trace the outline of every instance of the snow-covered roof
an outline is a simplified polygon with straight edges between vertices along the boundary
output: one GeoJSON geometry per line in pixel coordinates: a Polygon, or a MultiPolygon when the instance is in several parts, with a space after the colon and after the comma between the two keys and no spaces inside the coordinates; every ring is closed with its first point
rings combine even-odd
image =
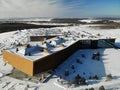
{"type": "Polygon", "coordinates": [[[8,52],[10,52],[23,57],[26,58],[31,61],[35,61],[46,56],[61,50],[67,47],[76,42],[73,38],[69,37],[68,38],[58,37],[60,38],[56,37],[45,41],[43,45],[43,42],[29,42],[29,43],[31,46],[27,48],[25,47],[18,47],[17,46],[18,50],[16,53],[16,48],[8,50],[10,51],[8,52]],[[48,50],[48,53],[44,52],[44,49],[48,50]],[[62,44],[65,46],[63,47],[59,46],[62,44]]]}
{"type": "Polygon", "coordinates": [[[17,53],[15,49],[9,50],[11,51],[18,55],[19,55],[32,61],[34,61],[44,57],[51,54],[61,50],[68,47],[79,40],[95,40],[102,39],[105,37],[101,35],[97,36],[94,35],[87,32],[82,31],[80,34],[79,36],[79,34],[75,35],[70,35],[66,37],[65,36],[61,36],[46,40],[47,41],[41,42],[29,42],[30,46],[31,45],[29,48],[21,47],[23,48],[19,47],[21,48],[18,47],[19,51],[17,53]],[[48,50],[48,53],[44,52],[43,48],[44,49],[48,50]],[[61,44],[65,45],[63,46],[65,47],[60,47],[61,44]]]}
{"type": "Polygon", "coordinates": [[[28,43],[32,46],[28,48],[22,47],[18,47],[18,50],[20,51],[16,52],[16,48],[12,49],[9,50],[11,51],[15,54],[19,55],[32,61],[35,61],[46,56],[61,50],[68,47],[79,40],[92,40],[105,39],[106,37],[106,36],[99,34],[100,35],[96,34],[92,34],[86,31],[82,31],[78,33],[74,32],[69,32],[69,34],[61,36],[52,38],[44,41],[45,42],[30,42],[28,43]],[[48,53],[44,52],[44,49],[48,50],[48,53]],[[65,45],[63,46],[65,47],[60,47],[61,44],[65,45]]]}

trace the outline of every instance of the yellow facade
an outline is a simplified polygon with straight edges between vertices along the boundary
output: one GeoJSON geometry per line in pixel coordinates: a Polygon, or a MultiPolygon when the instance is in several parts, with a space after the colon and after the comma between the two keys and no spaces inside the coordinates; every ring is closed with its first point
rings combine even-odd
{"type": "Polygon", "coordinates": [[[7,51],[5,50],[2,51],[3,55],[3,58],[6,62],[10,64],[21,71],[31,76],[33,76],[33,62],[29,60],[15,54],[7,51]]]}

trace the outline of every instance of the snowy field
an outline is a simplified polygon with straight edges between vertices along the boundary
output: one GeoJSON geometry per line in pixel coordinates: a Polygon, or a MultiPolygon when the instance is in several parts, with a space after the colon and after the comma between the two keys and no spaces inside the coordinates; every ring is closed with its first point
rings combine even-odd
{"type": "MultiPolygon", "coordinates": [[[[13,67],[2,60],[2,55],[0,52],[0,90],[86,90],[84,89],[93,87],[95,90],[99,90],[99,87],[103,85],[104,86],[106,90],[120,90],[120,64],[119,66],[120,60],[119,62],[120,54],[120,50],[118,49],[110,48],[108,49],[93,49],[79,50],[76,52],[70,57],[62,64],[57,68],[48,82],[44,83],[39,83],[41,82],[35,83],[31,82],[27,80],[18,80],[7,76],[7,74],[11,73],[13,67]],[[67,81],[73,81],[75,77],[78,74],[86,79],[87,85],[81,85],[76,87],[73,85],[68,86],[68,84],[66,84],[67,81]],[[93,54],[99,51],[100,53],[100,59],[99,61],[95,60],[92,59],[92,54],[93,54]],[[97,75],[99,79],[97,80],[92,80],[88,77],[92,77],[94,76],[97,75]],[[107,74],[108,75],[111,74],[113,79],[109,80],[106,79],[107,74]],[[65,76],[64,74],[65,70],[69,70],[69,76],[65,76]],[[77,63],[76,60],[79,59],[81,63],[77,63]],[[58,81],[63,81],[64,83],[65,84],[62,84],[58,81]],[[74,69],[71,68],[71,65],[74,65],[74,69]],[[84,57],[83,55],[84,53],[84,57]],[[61,80],[60,78],[61,76],[61,80]]],[[[41,29],[30,30],[32,29],[28,30],[14,31],[13,32],[1,33],[0,36],[0,50],[6,49],[13,48],[19,43],[26,44],[29,40],[28,36],[30,35],[34,35],[35,33],[33,34],[34,31],[39,32],[37,31],[41,30],[42,33],[45,33],[45,30],[41,29]]],[[[85,31],[95,35],[99,33],[102,37],[103,34],[105,37],[114,37],[116,38],[116,42],[115,44],[120,47],[120,29],[114,29],[104,30],[89,28],[88,26],[90,25],[80,25],[82,26],[63,27],[59,27],[54,29],[56,33],[70,32],[74,34],[85,31]]],[[[51,32],[53,31],[50,28],[51,32]]]]}

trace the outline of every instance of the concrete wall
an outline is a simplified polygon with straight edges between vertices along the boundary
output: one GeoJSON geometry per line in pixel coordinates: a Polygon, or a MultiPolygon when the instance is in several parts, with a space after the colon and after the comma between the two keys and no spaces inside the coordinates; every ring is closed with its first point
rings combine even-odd
{"type": "Polygon", "coordinates": [[[30,36],[30,41],[42,41],[46,38],[47,39],[49,39],[57,36],[30,36]]]}
{"type": "Polygon", "coordinates": [[[80,49],[90,49],[103,48],[111,48],[111,46],[112,45],[114,45],[115,41],[115,38],[104,38],[106,39],[102,39],[96,40],[98,39],[94,40],[89,39],[87,40],[80,40],[80,49]],[[111,45],[108,44],[108,43],[112,44],[111,45]]]}
{"type": "Polygon", "coordinates": [[[111,38],[107,39],[100,39],[103,40],[109,43],[114,44],[115,42],[115,38],[111,38]]]}
{"type": "Polygon", "coordinates": [[[113,38],[109,39],[100,39],[98,42],[98,48],[110,48],[114,47],[115,39],[116,38],[113,38]]]}
{"type": "Polygon", "coordinates": [[[91,49],[97,49],[98,47],[98,40],[91,40],[91,49]]]}
{"type": "Polygon", "coordinates": [[[56,67],[62,63],[63,62],[76,51],[79,49],[79,41],[70,46],[64,49],[52,54],[38,60],[34,62],[34,74],[40,73],[47,70],[56,68],[56,67]]]}
{"type": "Polygon", "coordinates": [[[31,61],[21,57],[13,53],[3,50],[2,52],[3,54],[3,58],[6,62],[10,64],[14,67],[23,72],[31,76],[33,76],[33,62],[31,62],[31,61]]]}

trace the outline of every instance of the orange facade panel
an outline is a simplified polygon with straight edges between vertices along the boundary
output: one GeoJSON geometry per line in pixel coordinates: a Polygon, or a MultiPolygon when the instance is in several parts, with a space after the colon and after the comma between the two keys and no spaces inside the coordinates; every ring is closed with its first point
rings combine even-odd
{"type": "Polygon", "coordinates": [[[3,58],[6,62],[10,64],[19,70],[20,70],[27,74],[31,76],[33,76],[33,62],[24,58],[17,55],[13,53],[9,52],[5,50],[2,51],[3,54],[3,58]]]}

